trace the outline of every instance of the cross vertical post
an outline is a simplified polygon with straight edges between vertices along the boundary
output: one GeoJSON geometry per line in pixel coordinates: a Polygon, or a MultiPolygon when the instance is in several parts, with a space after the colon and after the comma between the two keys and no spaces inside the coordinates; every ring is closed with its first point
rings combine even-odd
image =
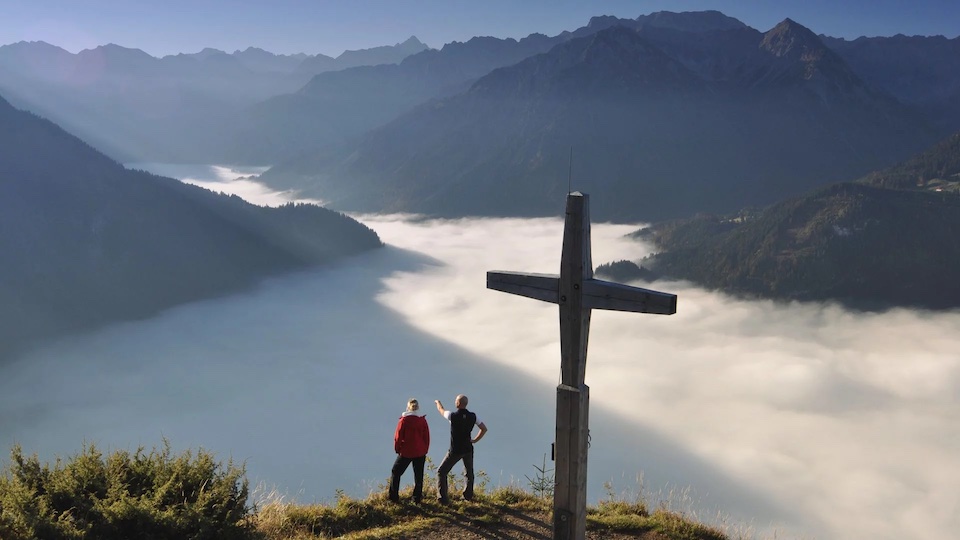
{"type": "Polygon", "coordinates": [[[585,366],[591,311],[583,305],[582,289],[584,281],[592,279],[593,275],[590,234],[589,209],[586,203],[588,199],[586,195],[579,197],[568,197],[563,242],[559,287],[561,350],[561,383],[578,389],[585,381],[585,366]]]}
{"type": "Polygon", "coordinates": [[[584,197],[568,197],[567,202],[559,282],[559,293],[561,362],[561,382],[557,389],[555,457],[555,484],[553,525],[556,538],[572,539],[582,538],[585,533],[586,513],[586,493],[589,411],[589,388],[585,383],[585,369],[591,310],[583,305],[583,281],[593,278],[588,199],[584,197]]]}
{"type": "Polygon", "coordinates": [[[487,272],[487,288],[558,304],[560,317],[561,351],[561,381],[557,388],[554,509],[553,524],[555,539],[581,540],[585,537],[586,515],[587,455],[589,438],[589,387],[584,383],[591,310],[600,309],[673,315],[676,311],[676,295],[594,279],[591,255],[589,207],[589,196],[575,191],[567,196],[560,275],[552,275],[494,271],[487,272]]]}

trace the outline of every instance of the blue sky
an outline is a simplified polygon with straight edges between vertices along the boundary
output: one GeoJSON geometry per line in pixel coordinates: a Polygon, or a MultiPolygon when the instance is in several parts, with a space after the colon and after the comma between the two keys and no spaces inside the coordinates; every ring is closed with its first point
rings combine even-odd
{"type": "Polygon", "coordinates": [[[335,56],[346,50],[398,43],[413,34],[432,47],[481,35],[518,38],[536,32],[552,35],[584,25],[591,16],[605,14],[631,18],[656,11],[719,10],[760,30],[767,30],[787,16],[819,33],[852,39],[861,36],[908,34],[957,36],[960,29],[960,3],[955,0],[671,0],[470,0],[282,0],[260,1],[230,0],[4,0],[0,22],[0,45],[21,41],[44,40],[73,52],[107,43],[142,49],[155,56],[198,51],[206,46],[231,51],[253,45],[278,53],[306,52],[335,56]]]}

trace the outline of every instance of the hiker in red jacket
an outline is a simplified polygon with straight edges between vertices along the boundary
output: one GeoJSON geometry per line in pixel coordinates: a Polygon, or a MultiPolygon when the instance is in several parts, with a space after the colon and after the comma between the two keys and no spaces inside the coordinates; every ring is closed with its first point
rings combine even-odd
{"type": "Polygon", "coordinates": [[[407,409],[401,416],[397,425],[394,438],[394,447],[397,457],[392,469],[392,474],[389,492],[389,499],[394,502],[399,502],[399,490],[400,478],[412,462],[415,479],[413,495],[414,502],[419,504],[422,499],[424,467],[430,441],[429,428],[425,416],[420,414],[418,400],[410,399],[407,404],[407,409]]]}

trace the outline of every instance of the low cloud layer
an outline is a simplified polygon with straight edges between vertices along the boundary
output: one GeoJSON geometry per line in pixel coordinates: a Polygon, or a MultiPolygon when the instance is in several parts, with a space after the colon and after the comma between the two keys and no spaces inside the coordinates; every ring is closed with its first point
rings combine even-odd
{"type": "MultiPolygon", "coordinates": [[[[557,306],[485,289],[486,270],[557,273],[563,223],[558,219],[489,219],[440,221],[368,216],[362,217],[390,246],[319,270],[271,280],[249,294],[183,306],[146,321],[118,325],[50,345],[0,370],[0,446],[16,442],[45,459],[77,451],[84,440],[108,448],[151,447],[167,436],[176,448],[203,446],[222,456],[245,461],[251,477],[301,500],[331,499],[337,487],[358,495],[385,479],[392,463],[392,429],[408,397],[424,402],[434,437],[430,455],[436,464],[445,452],[445,423],[428,404],[464,392],[491,431],[477,447],[477,462],[494,484],[524,483],[548,450],[553,434],[555,387],[560,377],[557,306]]],[[[765,537],[953,539],[960,522],[960,314],[896,310],[881,314],[858,314],[833,305],[742,301],[677,282],[640,285],[679,294],[677,315],[664,316],[594,311],[586,376],[591,389],[590,498],[603,497],[607,480],[617,492],[643,489],[654,503],[665,498],[707,520],[727,521],[765,537]]],[[[634,225],[593,225],[594,263],[642,257],[650,247],[622,238],[634,225]]]]}
{"type": "Polygon", "coordinates": [[[322,200],[295,198],[294,191],[274,191],[253,180],[255,176],[264,172],[268,167],[188,164],[141,163],[126,164],[126,168],[145,170],[158,175],[177,178],[186,183],[196,185],[215,192],[222,192],[234,194],[246,200],[262,206],[277,206],[294,201],[322,204],[322,200]]]}
{"type": "MultiPolygon", "coordinates": [[[[593,311],[587,374],[593,403],[655,431],[780,508],[794,508],[800,517],[793,530],[826,537],[949,538],[960,526],[960,354],[960,315],[897,310],[881,314],[857,314],[834,305],[743,301],[681,283],[637,284],[679,294],[678,313],[672,317],[593,311]]],[[[556,382],[559,366],[557,307],[483,289],[485,269],[557,273],[563,229],[560,220],[496,220],[451,222],[384,222],[374,225],[387,242],[430,254],[450,264],[427,272],[392,275],[382,300],[419,328],[545,382],[556,382]]],[[[594,263],[641,258],[651,248],[622,238],[635,226],[594,225],[594,263]]],[[[645,460],[642,440],[636,449],[637,467],[662,482],[676,482],[675,471],[652,470],[658,465],[645,460]]],[[[709,493],[711,502],[722,506],[723,493],[709,493]]],[[[697,480],[683,477],[698,492],[697,480]]]]}

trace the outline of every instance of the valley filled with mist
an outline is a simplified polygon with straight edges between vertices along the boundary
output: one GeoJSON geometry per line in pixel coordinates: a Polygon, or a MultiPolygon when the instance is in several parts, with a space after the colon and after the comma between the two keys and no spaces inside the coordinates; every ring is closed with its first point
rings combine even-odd
{"type": "Polygon", "coordinates": [[[576,190],[591,195],[593,265],[616,263],[623,283],[679,295],[675,316],[593,311],[586,378],[591,398],[587,499],[642,497],[723,529],[733,538],[954,538],[960,525],[960,289],[954,277],[960,266],[960,38],[937,35],[832,36],[786,12],[764,28],[717,10],[618,15],[596,14],[547,33],[479,35],[428,45],[415,36],[334,55],[246,48],[159,55],[111,41],[81,51],[34,39],[0,45],[0,449],[16,447],[52,463],[91,444],[105,451],[170,446],[177,451],[200,447],[245,466],[256,500],[335,501],[340,492],[359,497],[381,489],[394,458],[391,435],[409,397],[420,399],[434,436],[429,456],[436,466],[445,453],[448,425],[428,404],[463,394],[490,431],[476,447],[476,465],[489,486],[528,485],[551,454],[560,359],[557,306],[486,289],[487,270],[556,274],[560,265],[565,195],[576,190]]]}
{"type": "MultiPolygon", "coordinates": [[[[388,247],[326,267],[266,281],[253,292],[182,306],[145,321],[119,324],[47,345],[2,368],[3,446],[16,442],[46,458],[72,453],[82,440],[107,448],[133,448],[167,439],[177,448],[204,447],[245,463],[252,481],[264,492],[277,491],[299,501],[331,500],[337,489],[362,495],[386,479],[391,458],[390,434],[407,398],[448,400],[463,392],[491,432],[477,447],[477,465],[494,485],[525,484],[549,450],[553,432],[554,390],[559,374],[557,307],[484,289],[486,270],[556,273],[563,227],[560,218],[439,220],[372,215],[356,217],[376,231],[388,247]]],[[[671,317],[594,311],[587,374],[592,396],[589,497],[602,498],[608,481],[616,492],[639,493],[694,513],[703,521],[726,523],[761,536],[908,536],[922,530],[924,538],[947,538],[957,525],[957,469],[960,315],[904,310],[864,315],[831,303],[780,303],[739,300],[680,282],[634,283],[679,295],[678,313],[671,317]]],[[[624,236],[637,226],[594,223],[594,261],[643,257],[652,247],[624,236]]],[[[435,439],[429,455],[437,464],[445,450],[443,420],[426,411],[435,439]]],[[[284,196],[272,192],[254,201],[265,203],[284,196]]]]}

